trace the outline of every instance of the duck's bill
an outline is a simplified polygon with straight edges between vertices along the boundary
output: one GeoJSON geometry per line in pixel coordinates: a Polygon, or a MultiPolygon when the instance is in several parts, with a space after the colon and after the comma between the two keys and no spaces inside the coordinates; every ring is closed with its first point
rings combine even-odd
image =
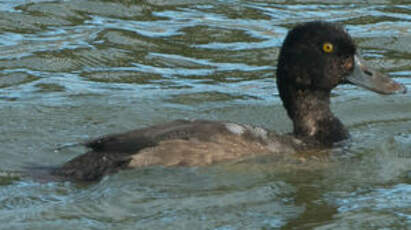
{"type": "Polygon", "coordinates": [[[376,92],[380,94],[389,94],[402,93],[406,93],[407,89],[404,85],[395,81],[386,75],[371,69],[367,67],[364,61],[360,59],[356,54],[353,61],[355,61],[353,73],[346,78],[350,82],[354,84],[370,90],[376,92]]]}

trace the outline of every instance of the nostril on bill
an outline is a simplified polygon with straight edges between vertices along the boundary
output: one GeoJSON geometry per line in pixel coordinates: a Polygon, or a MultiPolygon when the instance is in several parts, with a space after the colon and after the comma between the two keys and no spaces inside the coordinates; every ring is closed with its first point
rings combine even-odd
{"type": "Polygon", "coordinates": [[[372,72],[368,71],[369,70],[364,70],[364,73],[368,75],[368,76],[372,76],[373,75],[372,72]]]}

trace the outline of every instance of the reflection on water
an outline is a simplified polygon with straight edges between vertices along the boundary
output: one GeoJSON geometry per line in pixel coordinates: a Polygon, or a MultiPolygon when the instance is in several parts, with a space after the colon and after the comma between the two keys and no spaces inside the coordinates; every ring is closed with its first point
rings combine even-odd
{"type": "Polygon", "coordinates": [[[275,85],[275,67],[280,45],[288,29],[300,22],[320,19],[344,23],[356,41],[367,61],[411,88],[411,6],[400,1],[358,1],[354,3],[342,0],[330,4],[322,1],[221,1],[149,0],[141,2],[131,1],[78,0],[62,1],[35,0],[27,1],[7,0],[0,2],[0,150],[0,229],[87,229],[348,229],[404,229],[411,224],[410,210],[411,202],[411,96],[405,95],[382,97],[349,85],[341,86],[333,92],[333,110],[351,130],[352,141],[340,149],[334,149],[335,160],[323,162],[308,162],[303,166],[281,164],[265,159],[223,164],[208,168],[153,168],[127,171],[107,177],[99,183],[90,185],[76,185],[69,183],[38,183],[18,176],[18,171],[27,165],[57,165],[84,151],[80,148],[58,148],[108,133],[117,132],[179,118],[197,118],[229,120],[263,126],[287,133],[291,125],[282,108],[275,85]]]}

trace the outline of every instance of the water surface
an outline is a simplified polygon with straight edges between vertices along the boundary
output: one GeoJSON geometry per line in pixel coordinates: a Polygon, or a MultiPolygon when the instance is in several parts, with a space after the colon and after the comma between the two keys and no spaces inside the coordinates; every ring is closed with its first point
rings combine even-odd
{"type": "Polygon", "coordinates": [[[345,24],[360,48],[362,54],[369,63],[411,88],[411,6],[405,1],[332,1],[219,1],[152,0],[142,1],[90,1],[6,0],[0,3],[0,229],[7,229],[266,229],[407,229],[411,224],[411,94],[383,97],[350,85],[341,86],[333,91],[333,109],[351,131],[352,141],[331,151],[331,159],[306,162],[302,165],[278,163],[266,158],[240,162],[230,162],[206,168],[152,168],[131,170],[105,177],[100,183],[85,185],[59,182],[41,183],[18,177],[18,172],[28,165],[58,165],[86,150],[79,148],[60,148],[91,138],[180,118],[222,119],[263,126],[281,132],[289,132],[291,125],[282,107],[275,84],[275,66],[280,46],[288,30],[298,23],[315,20],[327,20],[345,24]]]}

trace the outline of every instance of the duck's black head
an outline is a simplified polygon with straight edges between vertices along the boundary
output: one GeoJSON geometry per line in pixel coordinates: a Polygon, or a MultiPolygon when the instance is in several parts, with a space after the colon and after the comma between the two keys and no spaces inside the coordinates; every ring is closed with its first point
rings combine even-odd
{"type": "Polygon", "coordinates": [[[347,138],[348,134],[342,124],[331,112],[329,106],[330,91],[339,84],[350,82],[383,94],[390,94],[396,92],[405,92],[405,87],[393,81],[388,77],[368,68],[356,53],[356,47],[350,35],[342,26],[332,23],[317,21],[298,25],[289,32],[284,41],[280,52],[277,69],[277,84],[281,98],[289,116],[293,121],[295,135],[303,138],[312,139],[320,144],[328,146],[337,141],[347,138]]]}
{"type": "Polygon", "coordinates": [[[278,64],[277,81],[281,96],[286,87],[291,85],[297,88],[308,88],[329,91],[340,83],[344,81],[344,77],[352,72],[354,65],[354,56],[356,52],[356,48],[353,41],[344,28],[336,24],[321,22],[311,22],[305,24],[299,25],[290,31],[285,39],[281,50],[278,64]]]}

